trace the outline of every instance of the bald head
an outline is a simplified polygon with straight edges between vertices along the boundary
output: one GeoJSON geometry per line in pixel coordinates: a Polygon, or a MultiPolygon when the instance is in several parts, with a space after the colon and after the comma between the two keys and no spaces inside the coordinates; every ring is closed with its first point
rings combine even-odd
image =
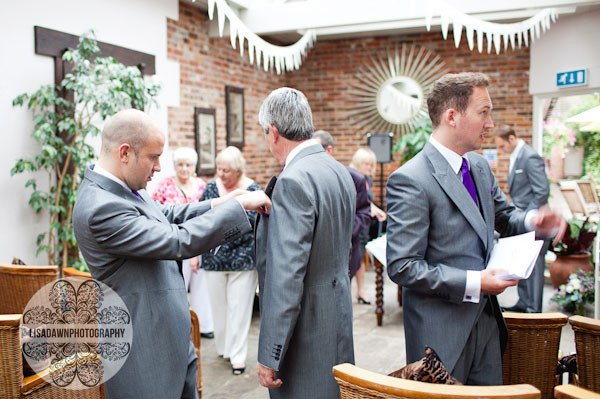
{"type": "Polygon", "coordinates": [[[146,114],[138,110],[128,109],[119,112],[111,118],[105,126],[102,133],[102,145],[98,164],[113,175],[124,182],[133,190],[138,190],[146,187],[147,182],[151,180],[154,173],[160,171],[160,163],[159,158],[163,151],[165,139],[164,135],[158,125],[146,114]]]}
{"type": "Polygon", "coordinates": [[[135,109],[127,109],[119,112],[112,117],[105,126],[102,132],[102,137],[101,156],[109,156],[110,153],[115,154],[115,150],[123,144],[128,144],[137,153],[145,146],[151,136],[159,134],[162,135],[158,126],[146,113],[135,109]]]}

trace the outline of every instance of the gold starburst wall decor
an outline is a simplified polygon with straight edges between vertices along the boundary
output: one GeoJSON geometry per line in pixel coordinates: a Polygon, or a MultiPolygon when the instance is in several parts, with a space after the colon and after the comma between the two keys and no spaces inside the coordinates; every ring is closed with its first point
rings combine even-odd
{"type": "Polygon", "coordinates": [[[356,104],[349,107],[350,119],[360,132],[391,132],[402,135],[413,130],[417,122],[422,118],[427,116],[426,96],[432,83],[448,71],[445,64],[440,57],[423,48],[412,45],[403,45],[395,50],[388,51],[386,61],[378,56],[359,70],[355,76],[358,82],[350,85],[354,89],[348,93],[353,97],[349,100],[356,104]]]}

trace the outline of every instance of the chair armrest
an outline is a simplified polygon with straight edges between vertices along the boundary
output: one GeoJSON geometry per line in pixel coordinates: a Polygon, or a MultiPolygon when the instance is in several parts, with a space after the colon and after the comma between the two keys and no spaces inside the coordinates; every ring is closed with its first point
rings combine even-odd
{"type": "Polygon", "coordinates": [[[574,385],[560,385],[555,387],[554,392],[554,398],[557,399],[600,399],[600,394],[574,385]]]}

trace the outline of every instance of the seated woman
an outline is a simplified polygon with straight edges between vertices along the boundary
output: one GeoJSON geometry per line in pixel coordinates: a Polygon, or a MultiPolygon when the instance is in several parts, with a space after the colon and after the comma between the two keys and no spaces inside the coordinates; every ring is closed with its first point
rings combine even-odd
{"type": "MultiPolygon", "coordinates": [[[[194,149],[187,147],[179,147],[173,154],[175,176],[168,177],[159,182],[156,190],[151,197],[163,204],[180,205],[198,201],[203,193],[206,183],[200,178],[196,176],[196,168],[198,156],[194,149]]],[[[205,338],[213,338],[213,317],[206,282],[205,272],[199,268],[199,257],[183,260],[183,273],[186,286],[190,292],[190,305],[199,318],[201,336],[205,338]]]]}
{"type": "MultiPolygon", "coordinates": [[[[215,345],[217,354],[230,359],[233,374],[238,375],[244,372],[248,346],[248,334],[252,315],[255,292],[258,278],[254,259],[254,233],[248,233],[223,245],[218,250],[202,255],[202,267],[206,272],[215,325],[215,345]]],[[[259,186],[245,175],[245,161],[241,152],[235,147],[229,146],[216,156],[217,179],[208,184],[202,196],[201,200],[217,198],[238,189],[253,191],[260,190],[259,186]]],[[[250,221],[254,226],[257,216],[256,212],[252,211],[247,213],[250,221]]]]}

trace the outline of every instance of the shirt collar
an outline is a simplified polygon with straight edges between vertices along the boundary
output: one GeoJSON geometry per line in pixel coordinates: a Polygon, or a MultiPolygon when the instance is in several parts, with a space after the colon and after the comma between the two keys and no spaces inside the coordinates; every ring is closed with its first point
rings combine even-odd
{"type": "Polygon", "coordinates": [[[314,139],[309,139],[307,140],[302,142],[293,149],[291,150],[286,159],[286,161],[283,169],[285,169],[300,151],[312,145],[320,145],[318,141],[314,139]]]}
{"type": "Polygon", "coordinates": [[[129,191],[133,191],[126,183],[109,172],[98,164],[94,164],[93,171],[119,184],[127,190],[129,191]]]}
{"type": "MultiPolygon", "coordinates": [[[[455,174],[458,174],[462,166],[462,161],[463,157],[453,151],[446,147],[438,141],[432,135],[429,139],[430,143],[435,147],[446,160],[455,174]]],[[[466,159],[470,170],[470,163],[467,157],[463,158],[466,159]]]]}
{"type": "Polygon", "coordinates": [[[525,143],[522,139],[519,139],[517,144],[514,150],[512,151],[511,156],[512,158],[514,154],[515,159],[519,154],[525,143]]]}

